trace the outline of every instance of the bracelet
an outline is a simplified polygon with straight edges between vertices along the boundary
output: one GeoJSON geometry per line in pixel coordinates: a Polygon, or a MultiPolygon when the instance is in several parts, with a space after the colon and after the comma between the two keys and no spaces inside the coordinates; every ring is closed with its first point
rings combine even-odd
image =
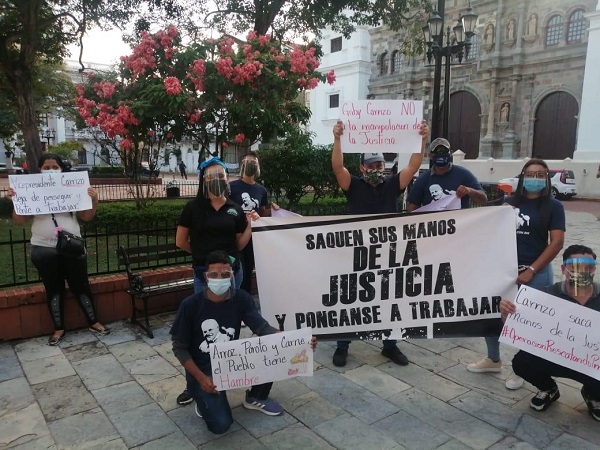
{"type": "Polygon", "coordinates": [[[536,271],[536,269],[532,266],[531,265],[527,267],[531,270],[531,271],[535,273],[536,271]]]}

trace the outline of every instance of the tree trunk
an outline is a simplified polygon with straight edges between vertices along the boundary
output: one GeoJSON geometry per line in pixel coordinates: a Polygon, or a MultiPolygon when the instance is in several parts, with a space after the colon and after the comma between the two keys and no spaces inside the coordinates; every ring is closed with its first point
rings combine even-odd
{"type": "Polygon", "coordinates": [[[43,148],[40,139],[37,121],[32,94],[33,91],[31,77],[22,73],[22,77],[17,77],[15,84],[15,89],[18,101],[18,114],[24,139],[28,167],[29,173],[38,173],[38,159],[42,156],[43,148]]]}

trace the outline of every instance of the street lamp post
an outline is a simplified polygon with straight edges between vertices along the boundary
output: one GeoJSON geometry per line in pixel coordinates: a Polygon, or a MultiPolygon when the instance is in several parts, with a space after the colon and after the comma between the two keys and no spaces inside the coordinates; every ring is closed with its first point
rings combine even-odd
{"type": "Polygon", "coordinates": [[[46,139],[47,141],[47,147],[45,148],[48,148],[50,144],[50,141],[54,139],[55,137],[55,131],[56,130],[45,127],[41,130],[40,131],[40,135],[41,139],[46,139]]]}
{"type": "Polygon", "coordinates": [[[444,32],[444,22],[445,0],[438,0],[438,10],[432,13],[427,23],[422,29],[428,47],[427,56],[429,64],[434,59],[434,77],[431,134],[433,139],[437,137],[448,138],[450,83],[450,75],[451,59],[457,55],[459,64],[468,56],[478,16],[473,11],[469,4],[466,13],[460,16],[457,25],[451,29],[449,25],[444,32]],[[442,65],[442,58],[445,58],[445,65],[444,113],[442,123],[443,127],[440,134],[440,100],[442,65]],[[446,38],[446,43],[444,46],[444,34],[446,38]]]}

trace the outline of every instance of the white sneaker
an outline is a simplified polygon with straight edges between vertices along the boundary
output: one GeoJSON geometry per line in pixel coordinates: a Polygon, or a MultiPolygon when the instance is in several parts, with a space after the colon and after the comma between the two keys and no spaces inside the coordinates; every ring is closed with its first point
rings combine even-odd
{"type": "Polygon", "coordinates": [[[501,372],[502,366],[502,361],[495,362],[490,359],[486,357],[486,358],[475,363],[467,364],[467,370],[471,372],[477,373],[490,372],[501,372]]]}
{"type": "Polygon", "coordinates": [[[524,383],[524,379],[518,376],[512,372],[508,379],[507,379],[505,383],[505,387],[510,390],[516,390],[520,389],[523,385],[524,383]]]}

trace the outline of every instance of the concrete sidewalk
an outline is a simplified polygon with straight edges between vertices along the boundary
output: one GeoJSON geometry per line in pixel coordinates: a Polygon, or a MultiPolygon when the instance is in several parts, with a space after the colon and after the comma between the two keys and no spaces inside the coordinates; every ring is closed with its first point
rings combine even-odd
{"type": "MultiPolygon", "coordinates": [[[[68,332],[60,347],[47,347],[47,337],[0,344],[0,448],[47,449],[60,448],[135,449],[242,449],[444,449],[597,449],[600,445],[600,424],[590,417],[575,382],[559,382],[561,397],[549,410],[539,413],[529,409],[529,402],[536,389],[527,384],[521,390],[509,391],[504,387],[514,349],[502,347],[503,369],[500,374],[476,374],[466,371],[466,364],[480,359],[486,352],[483,338],[467,339],[413,340],[399,344],[412,363],[407,367],[396,366],[380,355],[380,342],[352,344],[347,366],[341,369],[332,366],[333,343],[321,342],[315,354],[315,375],[311,378],[299,378],[275,383],[271,396],[287,410],[283,416],[271,417],[241,407],[244,390],[228,391],[236,423],[223,437],[211,434],[194,412],[194,404],[181,407],[175,403],[185,384],[182,369],[172,354],[168,331],[175,313],[153,316],[154,340],[142,334],[138,328],[122,322],[109,324],[114,332],[99,339],[86,330],[68,332]]],[[[600,222],[590,214],[567,212],[567,245],[580,242],[600,251],[600,222]]]]}

